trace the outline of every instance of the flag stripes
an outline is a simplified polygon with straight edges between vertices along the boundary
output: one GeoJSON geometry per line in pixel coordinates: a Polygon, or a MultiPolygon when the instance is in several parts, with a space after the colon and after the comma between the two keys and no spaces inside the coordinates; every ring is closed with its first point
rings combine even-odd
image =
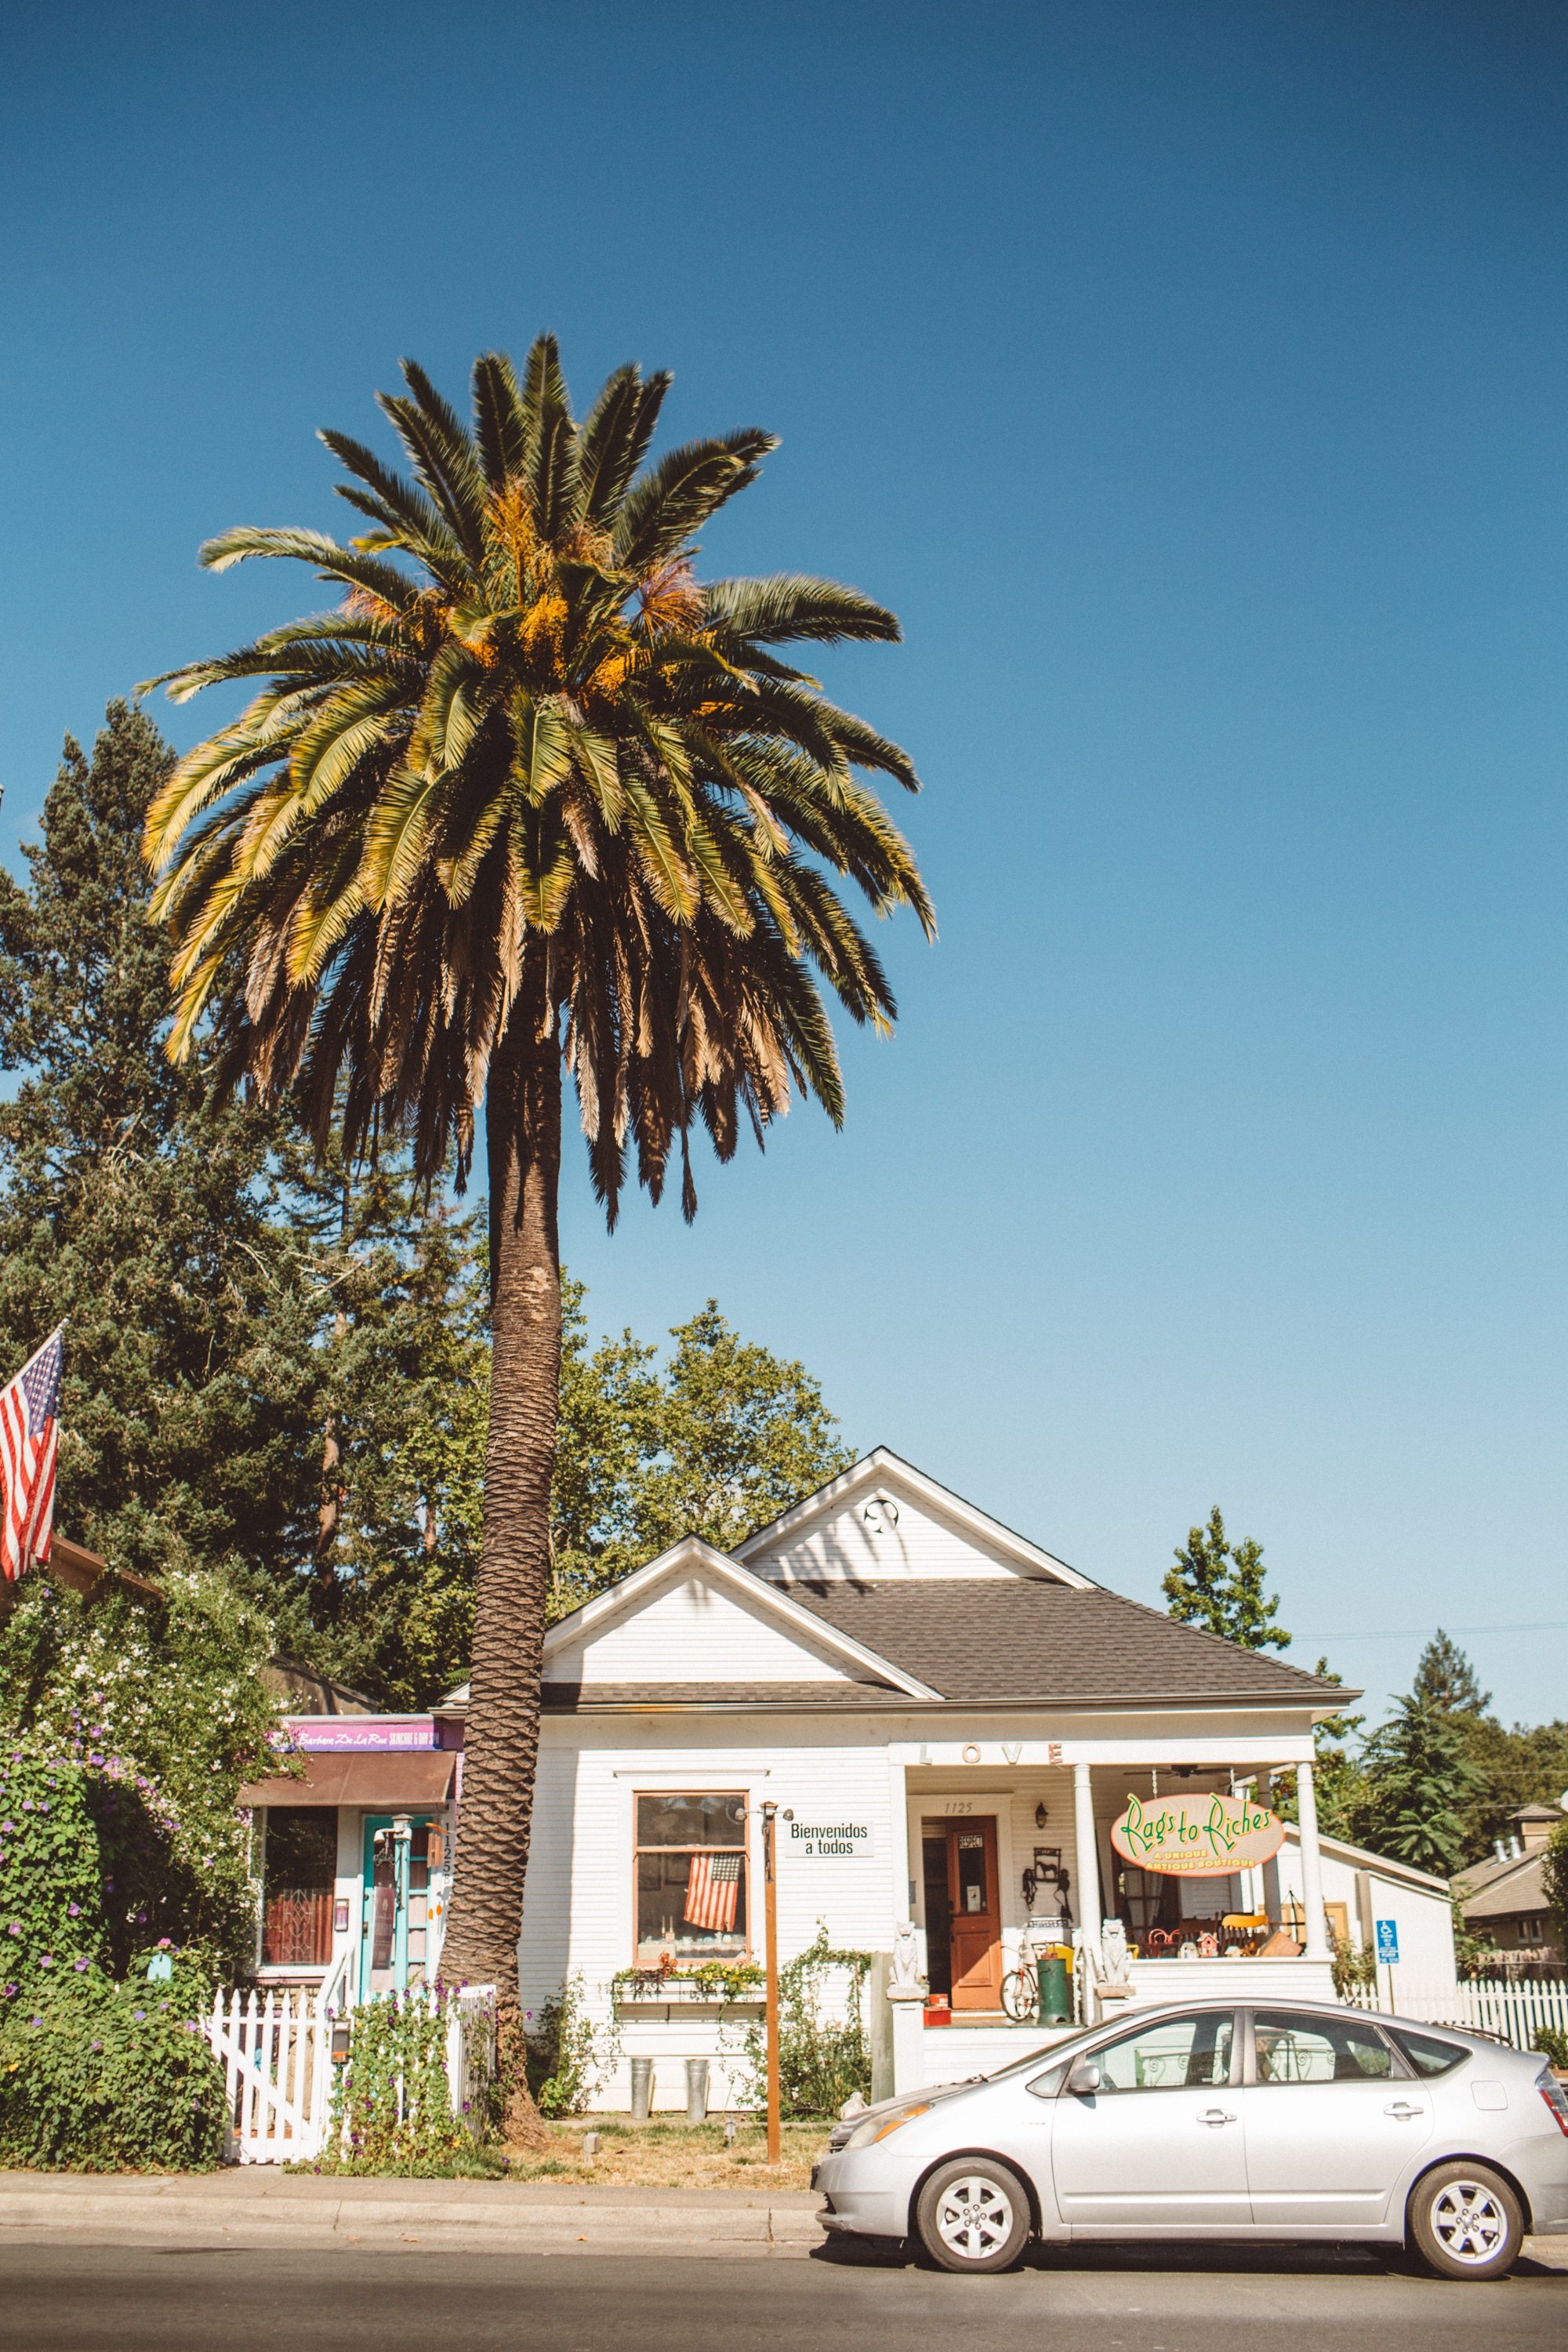
{"type": "Polygon", "coordinates": [[[693,1853],[689,1867],[684,1915],[686,1923],[722,1934],[733,1930],[736,1919],[742,1857],[738,1852],[693,1853]]]}
{"type": "Polygon", "coordinates": [[[62,1357],[62,1325],[0,1394],[0,1573],[8,1582],[16,1582],[31,1559],[47,1561],[51,1546],[62,1357]]]}

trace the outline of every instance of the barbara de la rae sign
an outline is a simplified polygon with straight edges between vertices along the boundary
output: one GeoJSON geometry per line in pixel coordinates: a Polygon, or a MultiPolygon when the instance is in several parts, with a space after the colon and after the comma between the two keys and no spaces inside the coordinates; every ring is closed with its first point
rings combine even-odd
{"type": "Polygon", "coordinates": [[[1283,1822],[1270,1809],[1224,1793],[1179,1797],[1145,1803],[1133,1795],[1110,1833],[1117,1853],[1145,1870],[1172,1874],[1215,1874],[1258,1865],[1279,1853],[1286,1832],[1283,1822]]]}
{"type": "Polygon", "coordinates": [[[788,1825],[792,1852],[813,1857],[847,1857],[868,1854],[871,1849],[871,1832],[869,1824],[849,1821],[837,1822],[790,1820],[788,1825]]]}

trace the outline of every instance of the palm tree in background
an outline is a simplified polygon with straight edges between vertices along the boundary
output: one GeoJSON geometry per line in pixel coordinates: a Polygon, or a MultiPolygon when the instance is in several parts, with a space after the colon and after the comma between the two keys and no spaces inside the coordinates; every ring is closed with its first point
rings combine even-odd
{"type": "Polygon", "coordinates": [[[885,1028],[895,1009],[882,967],[836,886],[851,881],[880,915],[908,905],[931,936],[933,915],[912,856],[865,773],[919,789],[910,760],[773,648],[900,636],[895,615],[837,583],[795,576],[700,583],[693,533],[754,477],[773,439],[750,428],[647,458],[669,376],[616,370],[581,425],[574,420],[553,338],[542,336],[520,378],[502,354],[477,360],[467,426],[415,364],[404,363],[406,393],[378,397],[411,465],[412,480],[345,436],[321,436],[348,475],[336,490],[370,525],[347,546],[309,530],[234,529],[202,550],[214,571],[258,556],[299,559],[342,594],[335,607],[155,679],[179,702],[226,680],[266,679],[242,716],[184,756],[150,809],[144,845],[173,944],[174,1057],[213,1035],[223,1084],[291,1100],[353,1158],[374,1157],[381,1138],[406,1140],[426,1184],[468,1177],[482,1105],[489,1181],[493,1369],[460,1846],[442,1967],[451,1979],[494,1979],[512,2019],[537,1744],[561,1339],[557,1215],[563,1068],[574,1077],[593,1184],[612,1225],[629,1166],[657,1201],[679,1164],[683,1213],[695,1213],[689,1140],[700,1122],[721,1160],[806,1094],[840,1122],[844,1097],[822,982],[858,1022],[885,1028]]]}

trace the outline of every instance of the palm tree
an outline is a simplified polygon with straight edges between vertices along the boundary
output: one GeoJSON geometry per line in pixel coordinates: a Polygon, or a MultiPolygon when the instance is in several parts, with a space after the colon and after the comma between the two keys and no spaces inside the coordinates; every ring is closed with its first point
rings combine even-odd
{"type": "Polygon", "coordinates": [[[407,393],[378,398],[410,461],[412,480],[345,436],[321,436],[348,475],[336,490],[371,526],[346,546],[309,530],[234,529],[204,547],[209,569],[263,556],[302,560],[342,595],[335,607],[160,677],[176,701],[235,678],[267,680],[241,717],[184,756],[149,811],[145,853],[160,878],[153,910],[172,934],[175,1059],[207,1034],[220,1048],[221,1082],[299,1104],[323,1148],[335,1131],[351,1156],[405,1139],[426,1184],[468,1176],[485,1107],[494,1364],[460,1851],[442,1966],[453,1979],[494,1979],[512,2004],[538,1734],[560,1352],[557,1206],[563,1068],[574,1076],[594,1188],[613,1224],[628,1163],[657,1201],[679,1157],[683,1213],[695,1213],[689,1138],[700,1121],[721,1160],[803,1095],[842,1119],[841,1077],[820,983],[859,1022],[885,1029],[895,1007],[880,962],[834,885],[847,877],[881,915],[908,905],[931,935],[932,911],[910,852],[864,772],[919,789],[910,759],[772,649],[798,643],[898,639],[894,614],[836,583],[795,575],[699,583],[694,533],[754,477],[773,439],[749,428],[646,459],[670,378],[621,367],[577,424],[552,336],[534,342],[521,381],[502,354],[477,360],[467,427],[416,364],[404,363],[407,393]]]}

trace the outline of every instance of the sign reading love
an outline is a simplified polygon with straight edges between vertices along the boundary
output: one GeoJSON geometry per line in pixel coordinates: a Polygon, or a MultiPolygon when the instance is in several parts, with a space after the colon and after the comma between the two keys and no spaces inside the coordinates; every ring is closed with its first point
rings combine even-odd
{"type": "Polygon", "coordinates": [[[1130,1794],[1127,1810],[1111,1829],[1111,1842],[1118,1853],[1144,1870],[1171,1874],[1213,1874],[1254,1866],[1276,1854],[1283,1842],[1286,1825],[1266,1806],[1216,1792],[1144,1802],[1130,1794]]]}

